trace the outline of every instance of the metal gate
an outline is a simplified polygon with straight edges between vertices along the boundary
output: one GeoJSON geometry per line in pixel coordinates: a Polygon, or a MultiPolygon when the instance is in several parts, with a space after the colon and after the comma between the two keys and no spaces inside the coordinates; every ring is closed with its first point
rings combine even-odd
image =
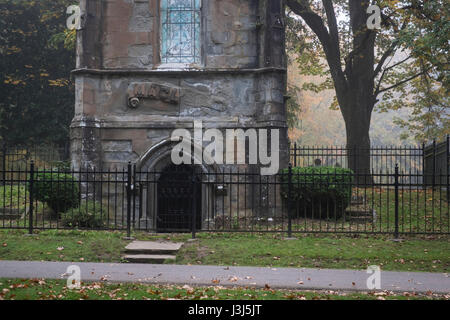
{"type": "Polygon", "coordinates": [[[196,230],[201,229],[201,183],[194,183],[197,178],[195,174],[195,166],[183,165],[177,166],[171,165],[162,172],[157,184],[157,232],[189,232],[192,228],[192,224],[195,219],[196,223],[196,230]],[[195,218],[192,216],[195,214],[195,218]]]}

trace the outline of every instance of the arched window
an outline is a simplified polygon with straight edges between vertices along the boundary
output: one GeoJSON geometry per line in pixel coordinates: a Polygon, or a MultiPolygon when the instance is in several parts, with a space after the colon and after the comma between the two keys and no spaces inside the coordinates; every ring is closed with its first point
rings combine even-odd
{"type": "Polygon", "coordinates": [[[161,0],[161,63],[200,63],[200,45],[201,7],[201,0],[161,0]]]}

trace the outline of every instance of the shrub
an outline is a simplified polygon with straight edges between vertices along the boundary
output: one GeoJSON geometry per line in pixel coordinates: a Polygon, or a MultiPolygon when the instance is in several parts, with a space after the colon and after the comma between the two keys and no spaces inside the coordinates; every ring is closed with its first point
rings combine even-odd
{"type": "Polygon", "coordinates": [[[66,172],[66,173],[71,171],[71,162],[69,161],[56,161],[52,163],[52,165],[54,169],[59,171],[60,172],[66,172]]]}
{"type": "Polygon", "coordinates": [[[94,201],[90,201],[84,202],[76,209],[71,209],[66,212],[62,214],[61,221],[63,226],[69,228],[92,229],[100,229],[104,226],[107,216],[108,212],[106,208],[99,203],[94,201]]]}
{"type": "MultiPolygon", "coordinates": [[[[54,218],[58,216],[59,213],[64,212],[71,208],[76,208],[79,204],[80,190],[77,182],[73,176],[68,174],[57,172],[37,172],[34,177],[33,192],[34,198],[42,202],[45,202],[54,212],[54,218]]],[[[30,190],[30,184],[28,189],[30,190]]]]}
{"type": "MultiPolygon", "coordinates": [[[[351,198],[352,189],[353,171],[349,169],[332,167],[305,167],[303,168],[297,167],[292,169],[292,185],[291,198],[293,202],[292,209],[296,209],[296,213],[295,217],[304,216],[323,219],[328,218],[340,218],[350,202],[351,198]]],[[[287,200],[288,192],[288,168],[283,171],[282,196],[287,200]]]]}

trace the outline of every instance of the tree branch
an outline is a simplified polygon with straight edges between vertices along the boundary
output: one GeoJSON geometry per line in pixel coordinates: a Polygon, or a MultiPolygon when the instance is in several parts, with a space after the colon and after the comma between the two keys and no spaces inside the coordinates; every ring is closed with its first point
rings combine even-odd
{"type": "MultiPolygon", "coordinates": [[[[331,31],[332,33],[336,32],[336,35],[331,36],[326,27],[322,18],[312,10],[308,1],[306,0],[287,0],[286,3],[289,8],[297,15],[301,17],[305,22],[317,36],[323,47],[330,69],[330,71],[336,86],[346,83],[344,75],[342,71],[340,53],[339,40],[335,46],[335,40],[332,38],[337,36],[337,30],[336,17],[334,16],[334,23],[331,15],[331,26],[335,23],[336,31],[331,31]]],[[[324,5],[326,2],[328,6],[333,3],[329,0],[324,0],[324,5]]],[[[327,14],[332,14],[329,7],[327,14]]],[[[330,31],[334,28],[330,26],[330,31]]],[[[334,8],[332,13],[334,14],[334,8]]]]}
{"type": "Polygon", "coordinates": [[[394,54],[396,46],[398,45],[398,41],[394,41],[392,44],[386,51],[380,59],[379,63],[377,65],[376,69],[375,69],[373,77],[376,78],[376,76],[380,73],[385,62],[392,54],[394,54]]]}
{"type": "Polygon", "coordinates": [[[384,88],[378,91],[377,95],[383,92],[385,92],[395,88],[408,82],[424,74],[430,70],[432,68],[428,68],[428,69],[421,72],[399,82],[393,85],[386,88],[384,88]]]}
{"type": "MultiPolygon", "coordinates": [[[[373,77],[376,78],[376,77],[379,73],[388,57],[394,54],[397,46],[398,46],[399,42],[398,40],[394,40],[390,47],[387,50],[383,55],[380,60],[374,72],[374,73],[373,77]]],[[[405,29],[407,25],[407,21],[405,21],[400,29],[401,30],[403,30],[405,29]]],[[[400,31],[398,30],[396,30],[396,34],[400,31]]]]}
{"type": "Polygon", "coordinates": [[[302,17],[303,19],[318,37],[322,43],[330,43],[330,37],[322,19],[319,15],[312,11],[307,1],[303,0],[287,0],[286,2],[288,7],[297,15],[302,17]]]}
{"type": "Polygon", "coordinates": [[[331,0],[322,0],[325,9],[328,22],[330,37],[333,45],[339,48],[339,36],[337,23],[335,11],[331,0]]]}
{"type": "Polygon", "coordinates": [[[387,72],[392,69],[405,62],[411,58],[411,56],[408,56],[407,58],[396,63],[384,69],[378,82],[374,95],[376,97],[380,92],[380,87],[384,77],[387,72]]]}

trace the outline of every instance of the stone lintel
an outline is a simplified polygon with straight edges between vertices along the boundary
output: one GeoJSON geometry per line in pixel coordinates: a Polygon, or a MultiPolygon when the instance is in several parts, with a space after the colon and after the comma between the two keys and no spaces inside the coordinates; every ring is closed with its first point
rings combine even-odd
{"type": "Polygon", "coordinates": [[[227,68],[190,69],[174,70],[175,69],[166,70],[154,69],[156,70],[140,69],[91,69],[83,68],[73,70],[71,73],[75,75],[93,75],[102,76],[106,75],[117,76],[135,76],[142,75],[146,76],[157,75],[180,75],[184,76],[187,75],[191,76],[196,75],[203,76],[206,74],[253,74],[276,73],[286,74],[288,69],[282,68],[265,68],[249,69],[227,68]]]}

